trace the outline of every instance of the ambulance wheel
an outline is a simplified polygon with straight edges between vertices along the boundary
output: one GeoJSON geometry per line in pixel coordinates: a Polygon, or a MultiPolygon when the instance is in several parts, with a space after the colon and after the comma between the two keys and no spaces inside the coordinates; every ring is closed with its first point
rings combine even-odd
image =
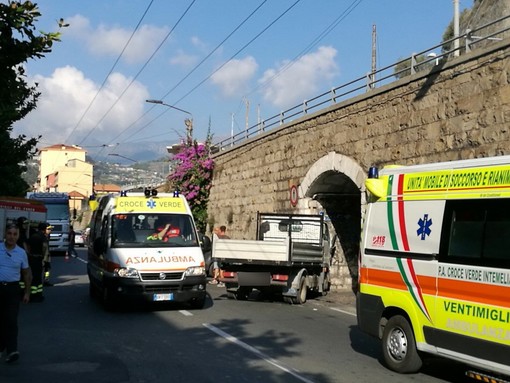
{"type": "Polygon", "coordinates": [[[297,292],[297,296],[293,299],[293,303],[296,304],[300,304],[300,305],[305,303],[307,299],[307,292],[306,279],[303,275],[300,280],[299,291],[297,292]]]}
{"type": "Polygon", "coordinates": [[[194,309],[203,309],[205,305],[206,298],[205,296],[201,298],[195,298],[189,302],[191,308],[194,309]]]}
{"type": "Polygon", "coordinates": [[[115,299],[112,292],[110,288],[103,286],[102,295],[102,301],[103,305],[107,310],[111,310],[116,308],[116,304],[115,299]]]}
{"type": "Polygon", "coordinates": [[[97,289],[93,284],[92,282],[89,282],[89,294],[90,298],[95,299],[98,297],[98,293],[97,289]]]}
{"type": "Polygon", "coordinates": [[[382,351],[384,360],[387,366],[392,370],[399,373],[414,373],[420,370],[422,364],[422,360],[418,352],[412,328],[407,319],[400,315],[395,315],[389,319],[384,329],[382,340],[382,351]]]}

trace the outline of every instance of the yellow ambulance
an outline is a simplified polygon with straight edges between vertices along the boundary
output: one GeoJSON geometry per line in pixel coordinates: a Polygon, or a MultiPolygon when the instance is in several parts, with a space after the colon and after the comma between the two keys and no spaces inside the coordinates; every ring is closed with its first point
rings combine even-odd
{"type": "Polygon", "coordinates": [[[105,195],[99,199],[92,217],[88,253],[88,274],[91,297],[100,297],[107,307],[136,301],[157,302],[187,302],[194,308],[203,308],[206,297],[206,277],[204,260],[192,214],[185,197],[178,193],[170,194],[159,194],[153,189],[147,189],[142,193],[125,193],[105,195]]]}
{"type": "Polygon", "coordinates": [[[472,367],[468,374],[505,381],[510,374],[510,156],[497,157],[401,167],[392,166],[370,173],[365,185],[370,193],[363,230],[359,263],[359,289],[357,297],[357,310],[358,324],[363,331],[381,339],[383,358],[390,369],[402,373],[416,372],[421,368],[423,357],[430,354],[455,360],[472,367]]]}

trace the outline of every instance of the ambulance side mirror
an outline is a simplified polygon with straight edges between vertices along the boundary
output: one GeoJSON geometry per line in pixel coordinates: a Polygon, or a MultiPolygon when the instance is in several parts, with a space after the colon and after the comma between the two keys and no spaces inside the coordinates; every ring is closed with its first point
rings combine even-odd
{"type": "Polygon", "coordinates": [[[211,251],[212,247],[211,239],[208,236],[204,235],[200,235],[200,245],[203,252],[206,252],[211,251]]]}
{"type": "Polygon", "coordinates": [[[102,237],[98,237],[94,240],[93,244],[93,248],[94,252],[96,255],[103,254],[105,250],[105,247],[104,242],[102,237]]]}

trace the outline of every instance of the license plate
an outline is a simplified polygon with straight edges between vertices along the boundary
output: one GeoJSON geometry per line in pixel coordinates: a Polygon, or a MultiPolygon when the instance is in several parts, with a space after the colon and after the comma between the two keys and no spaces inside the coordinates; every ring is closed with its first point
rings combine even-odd
{"type": "Polygon", "coordinates": [[[169,301],[173,300],[173,293],[168,293],[170,294],[153,294],[153,301],[169,301]]]}

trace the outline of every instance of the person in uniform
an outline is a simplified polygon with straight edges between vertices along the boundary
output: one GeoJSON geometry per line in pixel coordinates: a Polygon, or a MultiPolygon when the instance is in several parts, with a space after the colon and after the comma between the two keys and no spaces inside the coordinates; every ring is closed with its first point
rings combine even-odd
{"type": "Polygon", "coordinates": [[[20,231],[19,238],[17,242],[18,245],[26,251],[27,249],[28,234],[29,223],[30,223],[26,217],[21,217],[17,219],[17,225],[20,231]]]}
{"type": "Polygon", "coordinates": [[[159,240],[164,242],[168,242],[170,238],[175,238],[180,236],[180,231],[179,227],[175,225],[170,217],[170,222],[166,223],[160,223],[156,224],[156,232],[146,238],[149,240],[159,240]]]}
{"type": "Polygon", "coordinates": [[[33,277],[31,289],[31,302],[41,302],[44,300],[43,289],[43,262],[49,251],[48,238],[47,240],[46,231],[49,225],[46,223],[40,223],[38,227],[38,231],[31,235],[28,241],[28,259],[30,267],[31,268],[33,277]]]}
{"type": "MultiPolygon", "coordinates": [[[[23,249],[28,253],[28,243],[27,245],[28,239],[29,220],[25,217],[19,217],[16,221],[16,223],[19,229],[19,237],[17,241],[17,245],[23,249]]],[[[20,279],[19,285],[21,292],[21,297],[23,294],[23,292],[25,288],[25,284],[24,283],[23,278],[20,279]]]]}
{"type": "Polygon", "coordinates": [[[69,241],[67,253],[68,256],[71,256],[76,258],[78,255],[76,251],[75,246],[76,234],[74,230],[73,225],[70,225],[69,228],[69,232],[68,237],[69,241]]]}
{"type": "Polygon", "coordinates": [[[19,229],[17,225],[11,224],[6,226],[5,241],[0,243],[0,353],[6,352],[6,362],[9,363],[15,362],[19,358],[18,345],[18,317],[20,301],[19,288],[19,283],[22,277],[25,287],[22,299],[23,303],[29,303],[31,292],[31,284],[32,276],[25,250],[18,246],[17,242],[19,235],[19,229]]]}
{"type": "Polygon", "coordinates": [[[51,225],[47,224],[45,232],[45,234],[48,246],[48,250],[45,255],[43,259],[43,267],[44,277],[43,284],[44,286],[49,287],[53,286],[54,285],[50,282],[51,264],[51,254],[49,248],[49,244],[51,231],[53,227],[51,225]]]}

